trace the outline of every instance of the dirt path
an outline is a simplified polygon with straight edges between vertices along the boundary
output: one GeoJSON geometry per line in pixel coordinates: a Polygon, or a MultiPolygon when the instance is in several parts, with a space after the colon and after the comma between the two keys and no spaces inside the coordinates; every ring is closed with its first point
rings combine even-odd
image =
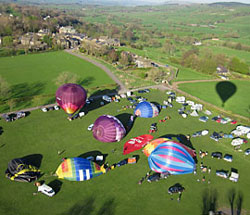
{"type": "Polygon", "coordinates": [[[123,83],[110,71],[107,67],[98,62],[83,55],[75,53],[73,50],[66,49],[68,50],[63,50],[66,52],[70,54],[80,58],[93,64],[100,68],[107,73],[108,76],[115,82],[119,85],[119,93],[123,93],[127,91],[127,89],[123,83]]]}

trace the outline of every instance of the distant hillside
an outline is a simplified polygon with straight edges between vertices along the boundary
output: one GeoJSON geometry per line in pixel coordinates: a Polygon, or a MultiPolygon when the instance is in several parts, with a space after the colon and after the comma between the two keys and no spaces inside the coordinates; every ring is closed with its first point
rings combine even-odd
{"type": "Polygon", "coordinates": [[[212,3],[207,5],[214,6],[218,6],[233,7],[239,7],[246,6],[250,6],[250,4],[235,2],[215,2],[217,3],[212,3]]]}

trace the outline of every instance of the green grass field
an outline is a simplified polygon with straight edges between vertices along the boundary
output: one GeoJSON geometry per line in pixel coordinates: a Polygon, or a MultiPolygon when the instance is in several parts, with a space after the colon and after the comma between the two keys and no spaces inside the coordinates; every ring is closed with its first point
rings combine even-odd
{"type": "Polygon", "coordinates": [[[250,104],[249,96],[250,90],[249,86],[250,82],[248,81],[242,81],[234,80],[229,82],[233,84],[231,85],[235,87],[234,93],[232,90],[232,94],[225,97],[221,94],[216,90],[216,86],[219,82],[196,83],[192,83],[180,84],[179,87],[182,90],[203,100],[222,108],[223,102],[224,99],[224,109],[227,110],[231,111],[238,114],[249,118],[250,116],[249,110],[250,104]]]}
{"type": "MultiPolygon", "coordinates": [[[[249,202],[250,196],[248,189],[250,185],[248,167],[250,162],[248,157],[239,152],[235,152],[230,144],[230,140],[223,139],[218,142],[213,141],[208,136],[191,138],[191,142],[197,153],[201,150],[209,152],[209,156],[198,160],[198,168],[197,175],[190,174],[186,175],[172,176],[165,180],[151,183],[145,182],[138,186],[138,181],[144,176],[149,169],[146,156],[141,151],[137,151],[126,156],[122,155],[123,145],[130,138],[147,133],[151,124],[168,115],[172,118],[164,123],[158,123],[158,131],[152,135],[156,138],[166,134],[185,135],[204,129],[209,129],[209,136],[214,131],[230,132],[236,125],[222,125],[210,120],[206,123],[201,122],[196,118],[189,117],[185,120],[176,112],[181,106],[175,102],[173,108],[163,109],[157,118],[149,119],[137,118],[131,130],[120,143],[101,143],[94,139],[91,132],[87,131],[87,127],[99,116],[103,114],[108,114],[120,117],[124,119],[132,112],[132,108],[121,112],[117,112],[123,105],[128,104],[127,100],[123,100],[119,103],[111,103],[90,111],[85,117],[69,122],[66,115],[62,110],[44,113],[40,110],[34,111],[26,118],[7,123],[1,119],[0,122],[3,132],[0,136],[0,150],[1,156],[0,171],[1,175],[0,186],[0,213],[8,215],[17,214],[23,215],[36,214],[72,214],[102,214],[112,215],[157,214],[161,215],[166,214],[189,214],[200,215],[215,203],[215,209],[226,208],[230,209],[229,199],[235,191],[235,202],[242,196],[242,214],[249,214],[250,210],[249,202]],[[88,181],[78,182],[72,182],[64,180],[59,180],[55,177],[47,174],[56,170],[63,157],[75,157],[85,153],[96,151],[107,154],[106,161],[111,164],[133,155],[139,155],[139,159],[137,164],[122,166],[111,171],[104,175],[99,176],[88,181]],[[50,198],[42,194],[33,197],[32,193],[36,191],[36,187],[31,184],[10,181],[3,176],[9,160],[34,154],[42,156],[40,169],[46,174],[40,179],[48,183],[61,183],[61,188],[55,196],[50,198]],[[236,167],[241,175],[238,183],[234,183],[228,180],[215,176],[215,170],[220,169],[229,170],[236,167]],[[181,183],[185,188],[181,202],[176,201],[177,195],[173,196],[174,200],[171,201],[166,189],[176,183],[181,183]],[[210,154],[214,151],[232,154],[234,159],[231,164],[223,160],[211,159],[210,154]],[[200,172],[199,167],[201,161],[212,168],[211,174],[200,172]],[[206,177],[206,182],[196,182],[204,176],[206,177]],[[59,156],[58,151],[66,150],[59,156]],[[206,183],[210,178],[211,184],[206,183]]],[[[145,95],[149,100],[161,103],[168,96],[158,91],[154,91],[145,95]]],[[[242,146],[243,151],[249,144],[242,146]]]]}
{"type": "MultiPolygon", "coordinates": [[[[61,52],[51,52],[38,54],[34,54],[22,56],[9,57],[1,58],[0,69],[0,75],[11,85],[13,93],[12,94],[12,98],[28,98],[28,101],[17,104],[16,109],[37,105],[40,105],[48,102],[52,102],[52,97],[55,93],[57,88],[55,81],[59,74],[65,72],[69,72],[75,74],[79,77],[79,82],[84,88],[89,89],[103,86],[111,84],[114,84],[113,80],[102,70],[94,65],[79,58],[71,55],[65,52],[59,51],[61,52]],[[40,96],[41,94],[45,99],[41,98],[40,100],[36,99],[36,101],[31,101],[34,96],[40,96]]],[[[7,111],[9,107],[2,105],[0,111],[7,111]]]]}

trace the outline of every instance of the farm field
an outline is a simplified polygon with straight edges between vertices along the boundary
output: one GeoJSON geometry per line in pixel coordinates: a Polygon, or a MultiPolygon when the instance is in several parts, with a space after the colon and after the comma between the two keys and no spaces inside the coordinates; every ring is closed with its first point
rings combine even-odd
{"type": "MultiPolygon", "coordinates": [[[[126,121],[133,113],[133,109],[121,110],[123,105],[130,105],[126,99],[122,99],[120,103],[111,103],[98,108],[99,101],[94,102],[90,112],[85,117],[70,122],[66,119],[67,115],[61,110],[44,113],[39,110],[33,111],[25,118],[12,122],[6,122],[1,119],[0,124],[3,132],[0,136],[0,151],[1,155],[0,172],[1,176],[0,185],[0,214],[17,214],[24,215],[33,214],[107,214],[111,215],[156,214],[204,214],[214,206],[217,211],[223,208],[230,209],[229,199],[235,194],[235,201],[239,200],[241,204],[235,205],[243,214],[249,214],[250,210],[250,194],[246,188],[250,186],[248,166],[250,162],[249,158],[241,152],[234,151],[229,139],[223,139],[217,142],[209,138],[213,131],[229,133],[237,126],[229,124],[223,125],[210,120],[205,123],[199,121],[198,118],[189,116],[185,119],[180,116],[177,111],[182,105],[174,102],[174,107],[161,110],[159,116],[150,119],[144,118],[136,118],[133,127],[124,139],[117,143],[101,143],[94,139],[91,132],[86,129],[99,116],[105,114],[116,116],[126,125],[126,121]],[[191,144],[197,153],[201,150],[208,151],[208,156],[202,159],[198,157],[197,170],[197,175],[192,174],[172,176],[167,179],[152,183],[144,182],[138,186],[138,181],[144,176],[149,169],[146,156],[139,150],[125,156],[122,153],[124,143],[131,138],[148,133],[150,125],[155,122],[158,124],[158,131],[153,134],[154,139],[165,135],[186,135],[205,129],[209,129],[209,135],[201,137],[191,138],[191,144]],[[65,180],[59,180],[55,177],[48,175],[56,170],[63,157],[76,157],[87,153],[90,154],[98,151],[106,155],[106,162],[112,164],[134,155],[140,155],[137,164],[128,164],[124,166],[118,167],[104,175],[99,176],[88,181],[78,182],[72,182],[65,180]],[[28,155],[32,155],[41,161],[40,169],[45,173],[41,178],[48,184],[60,187],[59,192],[51,198],[41,194],[34,196],[31,194],[36,191],[36,187],[31,184],[10,181],[3,176],[10,159],[23,157],[28,155]],[[238,169],[240,176],[238,183],[234,183],[226,179],[215,176],[215,171],[221,169],[230,171],[232,167],[238,169]],[[167,189],[175,183],[179,183],[186,188],[179,204],[177,200],[177,195],[173,196],[174,200],[170,199],[167,189]],[[219,151],[233,155],[233,162],[229,163],[223,160],[212,159],[210,155],[215,151],[219,151]],[[201,161],[205,165],[210,166],[212,170],[210,174],[206,173],[201,173],[199,168],[201,161]],[[172,118],[160,124],[158,121],[167,115],[172,118]],[[197,178],[201,180],[204,175],[206,182],[197,182],[197,178]],[[59,156],[58,151],[63,152],[59,156]],[[211,183],[207,184],[209,179],[211,183]]],[[[141,94],[150,101],[162,104],[163,99],[168,98],[165,93],[154,90],[147,94],[141,94]]],[[[249,147],[249,143],[242,146],[243,151],[249,147]]],[[[205,115],[200,112],[200,116],[205,115]]]]}
{"type": "MultiPolygon", "coordinates": [[[[216,89],[216,85],[220,82],[211,82],[190,83],[180,84],[179,87],[182,90],[203,100],[215,105],[219,107],[222,107],[223,102],[223,98],[225,100],[223,109],[231,111],[238,114],[250,118],[249,111],[250,102],[249,97],[250,90],[249,86],[250,82],[249,81],[231,80],[233,81],[223,82],[226,83],[230,83],[231,87],[236,88],[232,91],[231,95],[226,96],[225,98],[221,97],[217,90],[216,89]]],[[[225,90],[229,90],[230,92],[230,88],[225,90]]]]}
{"type": "MultiPolygon", "coordinates": [[[[89,89],[114,84],[113,80],[103,71],[99,68],[92,64],[62,51],[52,52],[11,57],[7,57],[1,58],[0,70],[0,74],[10,85],[12,90],[11,99],[26,98],[27,101],[21,102],[16,105],[16,109],[45,104],[49,102],[53,104],[54,100],[53,97],[58,87],[55,83],[55,79],[63,72],[69,72],[75,74],[79,77],[79,83],[87,89],[89,89]],[[33,97],[40,97],[40,99],[35,98],[32,102],[33,97]]],[[[5,105],[0,105],[0,112],[8,111],[8,107],[5,105]]]]}

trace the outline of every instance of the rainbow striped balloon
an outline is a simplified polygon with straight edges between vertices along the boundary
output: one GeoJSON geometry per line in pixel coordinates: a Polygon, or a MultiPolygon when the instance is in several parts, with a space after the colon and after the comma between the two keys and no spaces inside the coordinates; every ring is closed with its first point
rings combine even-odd
{"type": "Polygon", "coordinates": [[[178,143],[174,141],[169,140],[163,143],[162,143],[155,148],[148,158],[148,162],[151,169],[152,170],[156,172],[162,173],[163,172],[168,172],[173,175],[184,174],[192,173],[195,169],[196,167],[194,159],[192,157],[187,150],[178,143]]]}
{"type": "Polygon", "coordinates": [[[74,158],[68,158],[63,161],[60,165],[56,171],[58,178],[64,179],[72,181],[84,181],[100,175],[106,172],[97,164],[87,159],[76,157],[74,158]]]}

